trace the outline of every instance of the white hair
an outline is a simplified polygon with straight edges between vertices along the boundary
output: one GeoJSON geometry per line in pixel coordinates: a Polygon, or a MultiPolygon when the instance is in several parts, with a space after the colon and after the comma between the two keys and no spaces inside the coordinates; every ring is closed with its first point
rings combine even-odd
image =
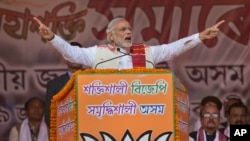
{"type": "MultiPolygon", "coordinates": [[[[106,30],[106,34],[107,34],[113,31],[114,29],[114,25],[118,22],[122,20],[124,20],[126,19],[122,17],[119,17],[112,19],[109,23],[106,30]]],[[[108,43],[109,42],[111,42],[111,39],[110,41],[109,36],[107,36],[108,43]]]]}

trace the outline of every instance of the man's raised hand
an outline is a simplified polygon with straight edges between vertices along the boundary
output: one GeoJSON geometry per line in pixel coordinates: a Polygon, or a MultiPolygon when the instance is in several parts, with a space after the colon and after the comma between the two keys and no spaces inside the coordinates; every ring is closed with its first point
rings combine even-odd
{"type": "Polygon", "coordinates": [[[219,28],[218,28],[221,24],[225,22],[223,19],[222,21],[220,21],[211,27],[208,28],[201,32],[200,31],[199,38],[202,40],[211,39],[217,36],[218,34],[219,28]]]}
{"type": "Polygon", "coordinates": [[[38,23],[39,27],[39,28],[38,32],[41,37],[47,40],[52,40],[54,37],[54,33],[45,25],[36,17],[33,17],[34,21],[36,21],[38,23]]]}

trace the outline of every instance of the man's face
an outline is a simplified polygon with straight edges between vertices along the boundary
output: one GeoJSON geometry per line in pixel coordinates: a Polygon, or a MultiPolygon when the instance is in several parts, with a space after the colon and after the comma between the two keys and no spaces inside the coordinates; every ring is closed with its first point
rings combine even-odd
{"type": "Polygon", "coordinates": [[[41,120],[44,114],[44,106],[42,102],[39,100],[35,99],[31,101],[28,106],[26,112],[27,116],[30,120],[34,120],[39,121],[41,120]]]}
{"type": "Polygon", "coordinates": [[[114,26],[114,28],[112,32],[110,32],[108,36],[110,36],[111,41],[117,46],[127,48],[127,47],[131,47],[132,43],[132,28],[128,21],[124,20],[121,20],[117,22],[114,26]]]}
{"type": "Polygon", "coordinates": [[[247,124],[247,114],[246,114],[244,109],[239,107],[233,107],[230,111],[230,112],[228,116],[228,120],[231,125],[234,125],[247,124]]]}
{"type": "Polygon", "coordinates": [[[201,124],[203,128],[203,129],[211,131],[216,131],[218,129],[219,125],[220,114],[219,111],[216,106],[212,105],[207,105],[202,108],[201,120],[201,124]]]}
{"type": "Polygon", "coordinates": [[[226,102],[224,102],[224,116],[227,117],[228,115],[228,110],[231,105],[236,103],[240,103],[241,102],[240,99],[231,98],[233,99],[228,99],[228,101],[226,102]]]}

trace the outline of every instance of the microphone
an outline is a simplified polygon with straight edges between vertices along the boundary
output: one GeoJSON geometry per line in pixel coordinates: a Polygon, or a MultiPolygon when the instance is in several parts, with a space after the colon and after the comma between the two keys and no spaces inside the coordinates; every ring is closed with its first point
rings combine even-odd
{"type": "Polygon", "coordinates": [[[117,51],[123,54],[125,54],[131,56],[131,55],[129,54],[133,52],[132,48],[131,48],[129,53],[122,52],[120,48],[117,48],[117,51]]]}
{"type": "MultiPolygon", "coordinates": [[[[99,62],[95,65],[95,70],[98,66],[99,65],[106,62],[120,58],[124,56],[128,55],[130,54],[125,54],[112,58],[99,62]]],[[[117,51],[118,51],[118,50],[117,49],[117,51]]]]}
{"type": "MultiPolygon", "coordinates": [[[[140,61],[144,61],[151,64],[153,67],[154,69],[155,67],[155,66],[153,62],[140,57],[136,57],[136,56],[135,54],[135,59],[139,60],[140,61]]],[[[118,49],[117,47],[117,51],[125,55],[129,55],[129,56],[133,57],[133,55],[130,55],[133,53],[133,49],[131,47],[129,53],[122,52],[119,47],[118,49]]]]}

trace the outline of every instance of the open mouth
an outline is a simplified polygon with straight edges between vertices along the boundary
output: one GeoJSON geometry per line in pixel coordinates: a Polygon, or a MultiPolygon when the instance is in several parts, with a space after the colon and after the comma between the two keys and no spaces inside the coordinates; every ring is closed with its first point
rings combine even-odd
{"type": "Polygon", "coordinates": [[[131,42],[132,38],[130,37],[125,37],[125,41],[127,41],[131,42]]]}

